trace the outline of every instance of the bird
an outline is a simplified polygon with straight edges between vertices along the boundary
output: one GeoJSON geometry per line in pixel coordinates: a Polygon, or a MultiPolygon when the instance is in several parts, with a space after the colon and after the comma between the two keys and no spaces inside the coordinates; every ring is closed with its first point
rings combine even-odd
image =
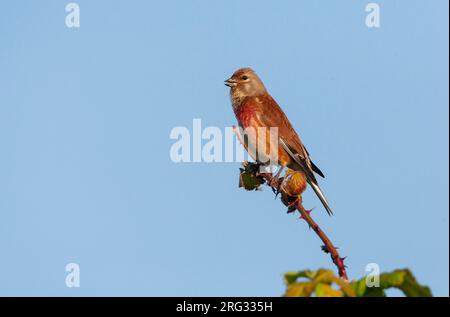
{"type": "Polygon", "coordinates": [[[233,110],[240,128],[244,131],[247,137],[246,141],[253,146],[245,146],[247,151],[254,152],[252,156],[265,161],[275,158],[279,169],[276,175],[272,179],[278,180],[278,178],[285,167],[303,174],[306,181],[312,188],[320,200],[329,215],[333,214],[329,204],[318,183],[315,174],[325,177],[321,170],[313,163],[308,152],[288,118],[284,112],[267,90],[263,82],[253,69],[247,67],[236,70],[229,79],[225,80],[225,85],[230,88],[230,98],[233,110]],[[268,133],[264,138],[259,129],[266,129],[266,132],[270,127],[278,129],[275,135],[268,133]],[[264,146],[264,150],[260,153],[256,148],[264,146]],[[277,147],[276,151],[270,151],[270,147],[277,147]],[[262,135],[259,139],[258,134],[262,135]]]}

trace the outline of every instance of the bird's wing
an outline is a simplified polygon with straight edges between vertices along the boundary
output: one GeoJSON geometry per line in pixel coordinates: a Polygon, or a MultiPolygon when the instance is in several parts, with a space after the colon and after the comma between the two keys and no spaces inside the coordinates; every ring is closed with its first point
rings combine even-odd
{"type": "Polygon", "coordinates": [[[315,181],[315,177],[313,172],[316,172],[323,177],[323,173],[314,165],[310,159],[309,154],[287,117],[283,111],[272,97],[268,95],[258,96],[258,106],[261,108],[259,113],[266,114],[272,114],[270,115],[262,115],[260,119],[264,124],[264,126],[271,127],[278,127],[278,135],[298,158],[302,163],[301,165],[305,168],[307,173],[311,174],[311,178],[315,181]]]}
{"type": "MultiPolygon", "coordinates": [[[[325,177],[321,170],[315,165],[313,161],[310,160],[312,170],[323,178],[325,178],[325,177]]],[[[307,155],[309,159],[309,154],[306,148],[303,145],[303,147],[305,150],[307,154],[307,155]]]]}
{"type": "Polygon", "coordinates": [[[284,149],[301,168],[306,176],[307,180],[323,204],[327,212],[331,215],[332,213],[331,209],[324,195],[319,186],[315,177],[314,172],[324,177],[323,173],[320,170],[309,158],[309,154],[283,111],[272,97],[268,94],[263,96],[259,96],[259,106],[262,114],[272,113],[272,115],[262,115],[260,119],[266,127],[278,127],[278,135],[280,143],[284,149]]]}
{"type": "Polygon", "coordinates": [[[333,213],[325,196],[320,188],[311,171],[307,172],[306,171],[303,162],[299,157],[298,155],[293,153],[290,149],[288,145],[286,144],[282,138],[279,139],[279,140],[282,146],[285,150],[300,166],[305,172],[306,177],[308,182],[311,186],[321,201],[329,215],[332,215],[333,213]],[[311,177],[312,174],[313,180],[311,177]]]}

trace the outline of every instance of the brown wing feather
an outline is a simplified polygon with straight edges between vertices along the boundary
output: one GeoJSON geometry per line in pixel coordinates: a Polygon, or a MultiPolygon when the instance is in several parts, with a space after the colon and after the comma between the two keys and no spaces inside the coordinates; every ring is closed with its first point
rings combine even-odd
{"type": "Polygon", "coordinates": [[[292,126],[289,120],[281,108],[273,98],[270,95],[267,94],[256,97],[260,101],[258,104],[261,110],[261,114],[272,114],[270,115],[263,115],[260,119],[266,126],[273,127],[278,127],[278,131],[279,137],[283,139],[292,151],[292,152],[296,154],[303,160],[310,171],[312,171],[312,167],[309,155],[301,141],[297,133],[292,126]]]}
{"type": "Polygon", "coordinates": [[[323,177],[322,172],[310,161],[309,154],[300,139],[284,112],[270,95],[266,94],[255,97],[250,98],[252,99],[245,101],[257,107],[257,122],[258,126],[269,127],[278,127],[278,135],[281,145],[295,162],[299,166],[299,170],[305,174],[308,182],[322,202],[328,213],[331,216],[332,212],[327,201],[320,188],[314,175],[314,171],[323,177]]]}

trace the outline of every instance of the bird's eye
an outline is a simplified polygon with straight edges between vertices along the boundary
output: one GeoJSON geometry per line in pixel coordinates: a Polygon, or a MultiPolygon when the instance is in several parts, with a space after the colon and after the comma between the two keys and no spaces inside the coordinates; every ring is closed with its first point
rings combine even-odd
{"type": "Polygon", "coordinates": [[[245,75],[240,78],[243,80],[247,80],[248,78],[248,76],[245,76],[245,75]]]}

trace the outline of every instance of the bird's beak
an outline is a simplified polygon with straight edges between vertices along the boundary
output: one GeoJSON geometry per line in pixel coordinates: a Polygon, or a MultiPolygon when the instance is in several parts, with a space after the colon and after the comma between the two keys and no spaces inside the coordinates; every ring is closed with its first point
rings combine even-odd
{"type": "Polygon", "coordinates": [[[236,86],[237,84],[237,82],[231,78],[230,78],[226,80],[225,81],[225,85],[231,88],[232,87],[236,86]]]}

